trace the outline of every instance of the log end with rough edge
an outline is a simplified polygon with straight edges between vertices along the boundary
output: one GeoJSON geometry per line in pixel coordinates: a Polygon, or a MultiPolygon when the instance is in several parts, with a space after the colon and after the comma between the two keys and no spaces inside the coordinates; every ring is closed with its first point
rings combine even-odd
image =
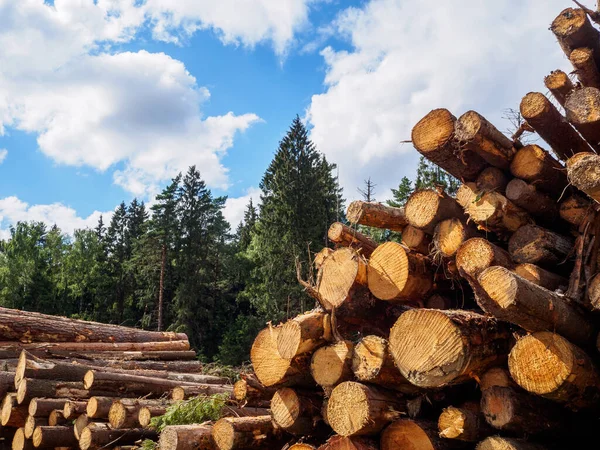
{"type": "Polygon", "coordinates": [[[451,218],[442,221],[438,224],[435,231],[433,240],[435,248],[443,257],[449,258],[455,255],[462,244],[468,239],[478,234],[472,225],[468,225],[465,221],[458,218],[451,218]]]}
{"type": "Polygon", "coordinates": [[[367,280],[366,267],[364,260],[355,250],[348,248],[339,248],[326,259],[321,268],[320,275],[320,281],[317,288],[320,297],[328,308],[337,307],[341,305],[347,300],[352,289],[357,284],[366,285],[367,280]]]}
{"type": "Polygon", "coordinates": [[[499,265],[511,269],[515,266],[510,256],[507,251],[491,243],[487,240],[483,238],[471,238],[463,243],[457,252],[456,257],[456,262],[459,272],[466,274],[472,278],[476,278],[484,270],[493,265],[499,265]]]}
{"type": "Polygon", "coordinates": [[[567,222],[574,226],[579,227],[590,213],[591,211],[591,201],[582,195],[572,195],[561,202],[559,209],[560,217],[567,222]]]}
{"type": "Polygon", "coordinates": [[[251,359],[255,374],[261,383],[265,386],[272,386],[278,383],[283,379],[291,364],[291,360],[282,358],[277,351],[277,338],[279,331],[277,327],[271,327],[261,330],[255,339],[251,349],[251,359]]]}
{"type": "MultiPolygon", "coordinates": [[[[478,177],[476,183],[477,190],[482,191],[492,191],[504,194],[507,185],[509,181],[504,171],[496,167],[491,166],[483,170],[478,177]]],[[[457,196],[457,200],[461,206],[466,207],[463,203],[465,201],[458,200],[458,194],[457,196]]]]}
{"type": "Polygon", "coordinates": [[[570,94],[574,88],[573,84],[567,74],[561,70],[555,70],[545,77],[544,81],[546,86],[551,92],[558,102],[559,102],[563,107],[565,103],[567,98],[570,94]]]}
{"type": "Polygon", "coordinates": [[[381,450],[411,449],[412,450],[430,450],[443,449],[444,445],[440,441],[435,424],[407,419],[401,419],[392,423],[385,429],[381,435],[380,442],[381,450]]]}
{"type": "Polygon", "coordinates": [[[310,352],[320,345],[331,338],[331,327],[329,314],[321,312],[313,312],[298,316],[284,323],[279,329],[277,341],[277,347],[279,354],[282,358],[290,359],[300,354],[310,352]]]}
{"type": "Polygon", "coordinates": [[[487,438],[479,443],[476,448],[476,450],[547,450],[546,447],[526,440],[502,437],[498,436],[493,436],[487,438]]]}
{"type": "Polygon", "coordinates": [[[351,378],[352,374],[351,366],[354,346],[351,341],[339,341],[339,342],[319,348],[312,355],[310,368],[313,378],[318,385],[325,387],[332,387],[351,378]]]}
{"type": "Polygon", "coordinates": [[[401,231],[408,224],[405,217],[404,209],[390,206],[376,202],[354,201],[348,206],[346,217],[349,222],[353,224],[359,224],[372,227],[388,229],[394,231],[401,231]]]}
{"type": "Polygon", "coordinates": [[[580,190],[587,194],[591,198],[600,204],[600,156],[593,153],[579,153],[569,159],[567,163],[568,177],[571,183],[580,190]]]}
{"type": "Polygon", "coordinates": [[[405,213],[409,224],[430,234],[433,234],[436,224],[443,220],[454,217],[461,217],[463,214],[463,210],[456,200],[445,193],[441,193],[433,189],[424,189],[413,192],[407,201],[405,208],[405,213]]]}

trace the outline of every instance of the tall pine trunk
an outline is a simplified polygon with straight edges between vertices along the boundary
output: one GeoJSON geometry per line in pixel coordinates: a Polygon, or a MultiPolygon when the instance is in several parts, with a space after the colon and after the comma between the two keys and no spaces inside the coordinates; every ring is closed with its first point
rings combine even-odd
{"type": "Polygon", "coordinates": [[[157,330],[162,332],[163,312],[164,290],[164,278],[166,262],[166,246],[167,245],[163,244],[161,254],[161,267],[159,285],[159,291],[158,314],[158,325],[157,330]]]}

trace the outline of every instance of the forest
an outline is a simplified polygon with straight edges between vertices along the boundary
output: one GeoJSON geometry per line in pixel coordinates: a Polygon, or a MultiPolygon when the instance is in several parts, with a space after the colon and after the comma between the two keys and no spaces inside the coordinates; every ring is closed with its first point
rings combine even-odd
{"type": "MultiPolygon", "coordinates": [[[[260,183],[260,204],[248,203],[242,222],[233,231],[223,215],[226,197],[214,197],[202,178],[201,168],[193,166],[173,179],[148,207],[137,199],[118,205],[107,224],[101,217],[95,229],[79,229],[69,236],[56,226],[37,222],[19,222],[10,227],[10,239],[0,242],[0,306],[149,329],[186,332],[200,359],[238,366],[249,359],[249,350],[256,333],[269,321],[278,322],[313,308],[314,302],[297,283],[297,266],[305,280],[310,277],[312,253],[330,244],[327,240],[327,229],[334,220],[344,221],[344,197],[335,174],[336,166],[325,158],[309,139],[309,133],[297,116],[278,147],[260,183]]],[[[421,157],[414,180],[404,177],[385,200],[376,199],[376,183],[369,178],[357,193],[369,201],[383,201],[393,206],[402,206],[413,189],[441,185],[450,193],[456,192],[458,181],[421,157]]],[[[392,233],[362,227],[361,231],[380,242],[400,238],[392,233]]]]}

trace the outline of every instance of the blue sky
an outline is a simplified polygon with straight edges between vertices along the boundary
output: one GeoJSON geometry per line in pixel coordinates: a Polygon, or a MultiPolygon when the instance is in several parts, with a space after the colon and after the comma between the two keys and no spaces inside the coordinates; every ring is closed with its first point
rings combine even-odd
{"type": "Polygon", "coordinates": [[[376,198],[384,200],[403,175],[413,176],[418,155],[410,146],[399,142],[409,138],[412,125],[430,109],[447,106],[457,115],[475,108],[503,129],[509,125],[502,119],[504,108],[517,108],[520,97],[531,90],[543,90],[543,76],[566,63],[547,28],[550,22],[570,2],[557,0],[522,2],[511,0],[495,6],[481,0],[468,0],[452,5],[431,1],[415,2],[396,0],[223,0],[219,2],[152,0],[56,0],[51,3],[40,0],[0,1],[0,234],[18,220],[45,220],[70,232],[75,228],[93,225],[101,213],[108,214],[122,200],[129,201],[135,196],[148,201],[176,173],[195,163],[215,194],[229,196],[226,213],[234,228],[249,197],[258,198],[258,184],[281,138],[297,113],[304,119],[318,148],[339,165],[341,182],[349,199],[357,197],[356,188],[369,176],[377,183],[376,198]]]}

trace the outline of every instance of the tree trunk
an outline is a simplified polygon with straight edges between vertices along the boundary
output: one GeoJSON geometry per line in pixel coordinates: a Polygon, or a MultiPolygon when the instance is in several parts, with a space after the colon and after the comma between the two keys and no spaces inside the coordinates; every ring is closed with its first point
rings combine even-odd
{"type": "Polygon", "coordinates": [[[165,410],[169,403],[170,402],[163,400],[131,399],[121,399],[113,402],[108,413],[108,420],[111,427],[116,429],[135,428],[139,425],[138,417],[140,409],[145,406],[152,407],[159,407],[165,410]]]}
{"type": "Polygon", "coordinates": [[[390,332],[389,347],[395,362],[401,373],[413,384],[420,387],[436,387],[463,382],[482,373],[488,368],[504,361],[510,348],[511,340],[510,328],[505,324],[492,318],[468,311],[449,311],[414,309],[402,314],[390,332]]]}
{"type": "Polygon", "coordinates": [[[234,384],[233,388],[232,399],[241,404],[254,407],[269,407],[270,400],[275,392],[276,388],[268,388],[262,385],[255,375],[242,375],[240,380],[234,384]]]}
{"type": "MultiPolygon", "coordinates": [[[[110,359],[105,360],[92,358],[86,359],[68,357],[60,359],[52,359],[52,362],[61,363],[67,362],[75,365],[98,368],[103,368],[108,371],[119,372],[137,371],[138,373],[159,378],[178,379],[177,376],[183,374],[184,377],[188,374],[201,374],[204,365],[198,360],[151,361],[145,361],[110,359]],[[160,373],[164,374],[159,376],[160,373]]],[[[191,356],[195,355],[194,350],[189,352],[173,352],[176,357],[178,353],[184,354],[184,359],[189,359],[188,354],[191,356]]]]}
{"type": "Polygon", "coordinates": [[[109,424],[105,422],[93,422],[88,418],[86,414],[82,414],[75,420],[74,425],[74,434],[77,440],[79,440],[84,429],[89,427],[90,428],[94,428],[109,429],[109,424]]]}
{"type": "Polygon", "coordinates": [[[5,308],[0,308],[0,321],[3,325],[0,335],[0,339],[18,341],[23,339],[27,342],[43,342],[47,343],[56,342],[136,342],[140,343],[147,342],[158,342],[187,340],[187,336],[183,333],[163,332],[154,332],[126,327],[54,316],[5,308]]]}
{"type": "Polygon", "coordinates": [[[574,8],[565,8],[554,20],[551,25],[550,29],[556,37],[559,44],[567,57],[570,57],[572,52],[577,48],[588,47],[592,50],[596,67],[600,67],[600,35],[590,22],[586,14],[582,9],[574,8]]]}
{"type": "Polygon", "coordinates": [[[487,192],[492,191],[497,192],[504,195],[505,190],[509,180],[504,171],[495,167],[488,167],[481,172],[477,179],[476,185],[478,191],[483,191],[487,192]]]}
{"type": "Polygon", "coordinates": [[[571,183],[577,188],[585,193],[596,202],[600,203],[600,156],[592,153],[585,153],[572,158],[567,162],[568,177],[571,183]]]}
{"type": "Polygon", "coordinates": [[[159,446],[160,450],[214,450],[215,447],[211,435],[211,426],[207,425],[175,425],[165,427],[160,435],[159,446]]]}
{"type": "Polygon", "coordinates": [[[201,395],[208,396],[216,394],[231,394],[233,390],[232,386],[222,385],[224,386],[205,384],[195,384],[197,385],[178,386],[172,389],[171,394],[172,401],[182,400],[201,395]]]}
{"type": "Polygon", "coordinates": [[[572,51],[569,58],[574,68],[580,83],[585,87],[600,88],[600,74],[594,60],[592,50],[588,48],[577,48],[572,51]]]}
{"type": "Polygon", "coordinates": [[[36,417],[29,415],[26,419],[25,424],[23,428],[24,434],[25,439],[31,439],[33,435],[35,428],[39,426],[48,426],[48,418],[42,417],[36,417]]]}
{"type": "Polygon", "coordinates": [[[459,205],[463,208],[463,212],[467,210],[470,204],[475,202],[478,196],[479,190],[477,184],[473,182],[467,183],[462,183],[459,187],[456,194],[456,200],[459,205]]]}
{"type": "Polygon", "coordinates": [[[521,338],[511,350],[508,361],[511,376],[522,388],[532,393],[563,404],[573,410],[577,410],[596,406],[600,398],[600,376],[591,358],[582,350],[559,335],[548,331],[541,331],[521,338]]]}
{"type": "Polygon", "coordinates": [[[516,266],[515,270],[516,274],[535,284],[551,291],[554,291],[562,287],[568,287],[569,283],[569,280],[563,277],[546,270],[533,264],[524,263],[516,266]]]}
{"type": "Polygon", "coordinates": [[[28,407],[25,405],[18,405],[17,402],[16,394],[10,393],[11,394],[6,394],[2,402],[0,413],[0,424],[4,427],[11,427],[15,428],[24,427],[28,414],[28,407]]]}
{"type": "Polygon", "coordinates": [[[113,402],[120,400],[121,398],[117,397],[93,396],[88,401],[86,412],[87,416],[91,419],[108,419],[108,415],[113,402]]]}
{"type": "Polygon", "coordinates": [[[32,438],[33,445],[37,448],[71,447],[75,448],[78,446],[78,442],[73,433],[73,428],[65,426],[40,426],[35,429],[32,438]]]}
{"type": "Polygon", "coordinates": [[[348,248],[340,248],[327,258],[323,264],[319,273],[316,289],[322,305],[328,310],[332,308],[341,306],[345,302],[351,300],[351,293],[358,286],[365,286],[367,283],[367,264],[363,257],[353,250],[348,248]]]}
{"type": "MultiPolygon", "coordinates": [[[[21,382],[17,391],[17,402],[21,404],[36,397],[52,397],[59,398],[82,399],[88,398],[93,394],[104,395],[109,391],[99,390],[95,388],[91,390],[84,389],[81,382],[69,382],[49,380],[24,378],[21,382]]],[[[59,408],[60,409],[64,408],[64,404],[59,408]]]]}
{"type": "Polygon", "coordinates": [[[590,201],[582,196],[578,195],[572,195],[560,203],[559,212],[561,218],[578,228],[589,215],[592,210],[590,201]]]}
{"type": "Polygon", "coordinates": [[[422,450],[443,450],[457,447],[463,445],[458,441],[454,441],[441,438],[438,433],[437,427],[434,423],[422,421],[417,421],[409,419],[401,419],[396,421],[384,430],[381,436],[380,445],[381,450],[409,449],[422,450]]]}
{"type": "Polygon", "coordinates": [[[488,231],[492,231],[501,236],[509,235],[525,225],[534,222],[527,212],[517,206],[500,193],[496,192],[488,192],[478,195],[473,202],[469,203],[465,211],[474,222],[478,224],[479,228],[488,231]]]}
{"type": "Polygon", "coordinates": [[[451,406],[443,410],[438,419],[438,426],[439,436],[446,439],[469,442],[477,442],[492,434],[493,430],[487,424],[483,415],[482,415],[478,404],[474,403],[468,403],[459,408],[451,406]]]}
{"type": "Polygon", "coordinates": [[[464,219],[456,218],[451,218],[438,223],[433,238],[434,247],[437,253],[444,257],[449,258],[453,257],[464,242],[471,238],[481,236],[474,225],[471,223],[468,224],[464,219]]]}
{"type": "Polygon", "coordinates": [[[311,360],[310,371],[315,382],[319,385],[325,388],[331,388],[341,382],[349,380],[353,378],[352,368],[353,344],[349,341],[339,341],[339,342],[322,347],[316,350],[312,356],[311,360]]]}
{"type": "Polygon", "coordinates": [[[63,352],[124,352],[169,351],[176,352],[189,350],[189,343],[186,339],[181,341],[157,342],[134,342],[130,343],[124,342],[114,343],[92,342],[67,342],[45,343],[29,343],[7,342],[0,341],[0,349],[7,348],[16,348],[29,351],[44,350],[63,352]]]}
{"type": "Polygon", "coordinates": [[[28,412],[30,416],[37,417],[48,417],[50,413],[54,410],[63,408],[64,410],[65,404],[70,400],[67,398],[32,398],[29,403],[28,408],[28,412]]]}
{"type": "Polygon", "coordinates": [[[454,138],[456,119],[447,109],[437,109],[431,111],[414,126],[411,133],[413,146],[425,157],[456,178],[468,181],[474,181],[487,164],[480,156],[469,150],[460,151],[454,138]]]}
{"type": "Polygon", "coordinates": [[[563,166],[546,151],[537,145],[527,145],[520,149],[512,160],[511,167],[511,172],[514,177],[521,179],[533,185],[537,188],[549,194],[554,198],[559,198],[563,193],[568,184],[567,178],[564,172],[563,166]]]}
{"type": "Polygon", "coordinates": [[[14,450],[33,450],[34,448],[33,443],[30,438],[25,438],[24,428],[20,428],[16,430],[16,431],[13,437],[11,449],[14,450]]]}
{"type": "Polygon", "coordinates": [[[166,265],[166,246],[167,245],[163,244],[161,250],[161,265],[159,283],[159,289],[158,310],[157,331],[162,331],[163,318],[164,298],[164,281],[166,265]]]}
{"type": "Polygon", "coordinates": [[[312,392],[304,392],[288,388],[281,388],[276,392],[271,401],[271,414],[276,425],[291,434],[309,437],[307,436],[323,435],[323,429],[318,430],[317,425],[321,421],[320,414],[322,404],[322,396],[316,395],[312,392]]]}
{"type": "Polygon", "coordinates": [[[567,98],[573,90],[574,86],[569,77],[566,73],[560,70],[555,70],[550,73],[550,75],[546,76],[544,80],[547,88],[548,88],[560,105],[564,107],[567,98]]]}
{"type": "Polygon", "coordinates": [[[563,236],[543,228],[535,225],[526,225],[517,230],[510,238],[508,246],[509,252],[514,262],[519,263],[529,263],[551,268],[555,267],[559,264],[564,263],[569,256],[573,248],[574,244],[571,238],[563,236]]]}
{"type": "Polygon", "coordinates": [[[87,401],[67,401],[63,408],[63,414],[66,419],[75,419],[79,415],[85,413],[87,408],[87,401]]]}
{"type": "Polygon", "coordinates": [[[408,224],[405,217],[404,208],[391,207],[381,203],[374,202],[354,201],[348,207],[346,215],[348,221],[353,224],[358,224],[372,227],[381,228],[401,232],[408,224]]]}
{"type": "Polygon", "coordinates": [[[379,450],[378,442],[373,439],[365,437],[355,436],[350,437],[334,435],[324,444],[316,450],[379,450]]]}
{"type": "Polygon", "coordinates": [[[596,151],[599,149],[600,135],[598,128],[600,125],[600,91],[594,87],[586,87],[574,91],[569,97],[565,105],[566,117],[596,151]]]}
{"type": "Polygon", "coordinates": [[[489,267],[494,266],[502,266],[510,269],[514,269],[514,264],[508,252],[483,238],[472,238],[463,243],[457,252],[456,257],[456,261],[457,267],[462,276],[469,277],[476,279],[479,274],[489,267]]]}
{"type": "MultiPolygon", "coordinates": [[[[196,359],[197,355],[194,350],[184,351],[110,351],[80,352],[64,351],[56,349],[45,349],[41,350],[34,350],[29,352],[36,356],[48,359],[61,359],[70,358],[93,361],[96,365],[97,360],[104,361],[113,361],[117,360],[116,365],[124,368],[127,361],[142,361],[146,362],[151,361],[155,364],[159,361],[167,361],[186,362],[196,359]]],[[[22,350],[14,346],[14,355],[18,357],[22,350]]],[[[136,366],[137,362],[130,365],[136,366]]]]}
{"type": "Polygon", "coordinates": [[[428,255],[430,251],[431,243],[431,237],[423,231],[415,227],[409,225],[402,231],[401,236],[402,244],[406,245],[409,249],[413,251],[424,255],[428,255]]]}
{"type": "Polygon", "coordinates": [[[48,426],[60,426],[65,425],[69,422],[68,421],[64,416],[62,410],[57,409],[51,412],[48,417],[48,426]]]}
{"type": "Polygon", "coordinates": [[[272,422],[271,416],[261,416],[257,417],[227,418],[221,419],[215,423],[212,429],[212,436],[218,450],[251,449],[269,449],[276,448],[280,439],[279,435],[272,422]]]}
{"type": "Polygon", "coordinates": [[[327,416],[331,428],[338,434],[343,436],[372,435],[378,434],[388,423],[398,418],[402,413],[406,412],[406,401],[392,391],[388,391],[354,382],[349,381],[339,384],[334,388],[328,401],[327,416]]]}
{"type": "Polygon", "coordinates": [[[433,288],[433,274],[429,262],[420,255],[406,252],[402,245],[394,242],[387,242],[380,245],[373,253],[368,264],[368,287],[372,294],[380,300],[393,301],[420,301],[433,288]]]}
{"type": "Polygon", "coordinates": [[[536,189],[534,185],[526,183],[525,181],[515,178],[508,183],[506,190],[506,197],[519,207],[523,209],[542,222],[551,224],[556,222],[558,214],[558,207],[557,202],[544,193],[536,189]]]}
{"type": "Polygon", "coordinates": [[[524,440],[497,436],[491,436],[478,444],[475,450],[547,450],[547,448],[538,444],[524,440]]]}
{"type": "Polygon", "coordinates": [[[166,403],[164,406],[144,406],[139,409],[137,417],[137,421],[142,428],[146,428],[150,426],[152,418],[163,415],[166,413],[168,406],[166,403]]]}
{"type": "Polygon", "coordinates": [[[158,440],[158,435],[155,430],[143,429],[109,429],[97,427],[93,427],[87,426],[81,433],[79,441],[79,448],[83,450],[104,448],[108,446],[125,445],[135,444],[139,440],[147,439],[154,440],[158,440]]]}
{"type": "Polygon", "coordinates": [[[0,372],[0,398],[4,397],[7,392],[13,389],[15,376],[15,372],[0,372]]]}
{"type": "Polygon", "coordinates": [[[327,341],[331,340],[331,326],[329,314],[322,312],[310,312],[312,313],[303,314],[287,321],[279,330],[277,341],[277,347],[280,357],[290,359],[304,353],[310,353],[316,348],[322,345],[327,341]]]}
{"type": "Polygon", "coordinates": [[[461,148],[465,148],[477,154],[490,165],[502,169],[508,169],[515,152],[512,141],[503,134],[482,116],[474,111],[468,111],[460,117],[456,123],[456,127],[455,138],[459,141],[461,148]]]}
{"type": "Polygon", "coordinates": [[[377,243],[367,236],[339,222],[335,222],[330,227],[328,231],[328,239],[340,246],[354,248],[361,254],[368,258],[373,251],[377,247],[377,243]]]}
{"type": "Polygon", "coordinates": [[[443,220],[456,217],[462,217],[464,213],[461,207],[454,198],[445,193],[441,193],[436,190],[430,189],[418,190],[412,193],[406,203],[405,212],[409,224],[430,234],[434,233],[436,225],[443,220]]]}

